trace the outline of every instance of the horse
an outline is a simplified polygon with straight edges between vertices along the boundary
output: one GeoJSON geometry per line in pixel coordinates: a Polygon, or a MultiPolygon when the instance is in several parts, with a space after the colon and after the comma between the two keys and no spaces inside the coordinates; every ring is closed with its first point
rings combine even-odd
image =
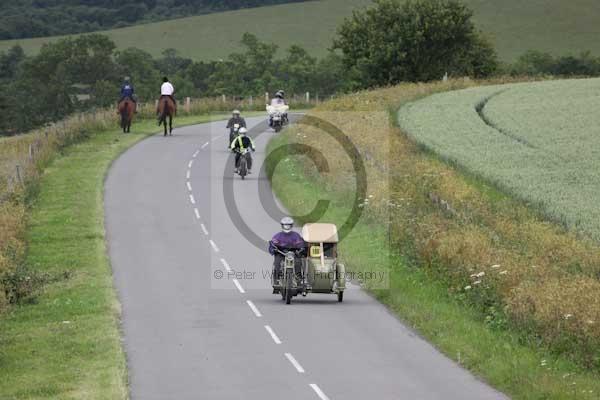
{"type": "Polygon", "coordinates": [[[135,103],[128,97],[127,97],[121,101],[118,106],[118,111],[121,117],[121,128],[123,129],[123,133],[129,133],[131,126],[135,110],[135,103]]]}
{"type": "Polygon", "coordinates": [[[173,127],[172,126],[173,117],[175,114],[176,109],[176,105],[173,99],[169,96],[163,96],[159,99],[158,110],[158,116],[159,114],[158,125],[164,124],[164,136],[167,136],[167,116],[169,119],[169,130],[168,132],[169,136],[172,136],[173,127]]]}

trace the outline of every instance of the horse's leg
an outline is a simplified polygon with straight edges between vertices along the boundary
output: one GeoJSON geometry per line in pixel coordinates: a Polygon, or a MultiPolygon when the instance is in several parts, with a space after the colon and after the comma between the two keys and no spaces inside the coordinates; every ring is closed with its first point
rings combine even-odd
{"type": "Polygon", "coordinates": [[[171,137],[172,135],[173,128],[172,125],[173,117],[171,114],[169,117],[169,133],[171,137]]]}

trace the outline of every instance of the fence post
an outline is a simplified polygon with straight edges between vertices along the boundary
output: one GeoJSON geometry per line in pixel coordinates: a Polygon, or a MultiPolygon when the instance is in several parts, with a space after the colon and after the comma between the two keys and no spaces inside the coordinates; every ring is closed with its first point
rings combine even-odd
{"type": "Polygon", "coordinates": [[[224,93],[222,96],[222,102],[225,103],[226,101],[226,96],[224,93]]]}
{"type": "Polygon", "coordinates": [[[249,97],[249,104],[251,108],[253,105],[253,97],[251,94],[249,97]]]}
{"type": "Polygon", "coordinates": [[[269,104],[269,92],[265,92],[265,103],[268,104],[269,104]]]}
{"type": "Polygon", "coordinates": [[[306,103],[309,104],[310,102],[310,92],[307,91],[306,94],[306,103]]]}
{"type": "Polygon", "coordinates": [[[21,173],[20,166],[18,163],[16,166],[16,175],[17,181],[21,184],[23,183],[21,173]]]}
{"type": "Polygon", "coordinates": [[[190,113],[190,109],[191,101],[190,97],[186,97],[185,104],[185,111],[188,113],[190,113]]]}
{"type": "Polygon", "coordinates": [[[32,161],[33,161],[34,157],[34,148],[32,144],[30,144],[29,147],[29,160],[32,161]]]}
{"type": "Polygon", "coordinates": [[[155,100],[155,108],[158,108],[158,105],[159,101],[157,100],[155,100]]]}

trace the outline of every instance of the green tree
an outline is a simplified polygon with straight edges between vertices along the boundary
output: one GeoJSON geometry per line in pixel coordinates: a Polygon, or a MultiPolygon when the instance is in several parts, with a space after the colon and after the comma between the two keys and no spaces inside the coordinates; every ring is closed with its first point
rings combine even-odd
{"type": "Polygon", "coordinates": [[[287,57],[281,61],[278,74],[280,85],[285,85],[286,90],[291,93],[300,94],[304,92],[313,90],[317,63],[316,58],[310,56],[306,50],[299,46],[293,44],[287,51],[287,57]]]}
{"type": "Polygon", "coordinates": [[[115,58],[119,74],[119,82],[127,76],[131,78],[131,81],[134,86],[136,94],[140,101],[146,102],[155,99],[159,94],[159,90],[161,82],[159,72],[155,66],[155,61],[150,54],[142,50],[135,48],[129,48],[116,53],[115,58]]]}
{"type": "Polygon", "coordinates": [[[405,81],[429,81],[439,79],[447,72],[452,75],[460,75],[487,76],[497,68],[496,54],[492,47],[475,28],[472,18],[473,12],[457,0],[376,0],[374,6],[363,11],[357,11],[339,27],[333,48],[342,50],[344,63],[351,76],[358,80],[358,85],[364,87],[387,85],[405,81]]]}

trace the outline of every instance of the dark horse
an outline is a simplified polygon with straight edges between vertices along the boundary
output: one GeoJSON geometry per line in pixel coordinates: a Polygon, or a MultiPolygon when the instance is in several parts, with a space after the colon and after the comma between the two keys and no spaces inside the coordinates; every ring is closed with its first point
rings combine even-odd
{"type": "Polygon", "coordinates": [[[118,107],[118,111],[121,117],[121,126],[123,130],[123,133],[129,133],[131,126],[135,110],[135,104],[128,96],[119,103],[118,107]]]}
{"type": "Polygon", "coordinates": [[[173,116],[175,115],[176,105],[172,98],[169,96],[163,96],[159,99],[158,110],[158,125],[164,124],[164,136],[167,136],[167,116],[169,120],[169,128],[168,132],[169,136],[172,136],[173,127],[172,126],[173,116]]]}

